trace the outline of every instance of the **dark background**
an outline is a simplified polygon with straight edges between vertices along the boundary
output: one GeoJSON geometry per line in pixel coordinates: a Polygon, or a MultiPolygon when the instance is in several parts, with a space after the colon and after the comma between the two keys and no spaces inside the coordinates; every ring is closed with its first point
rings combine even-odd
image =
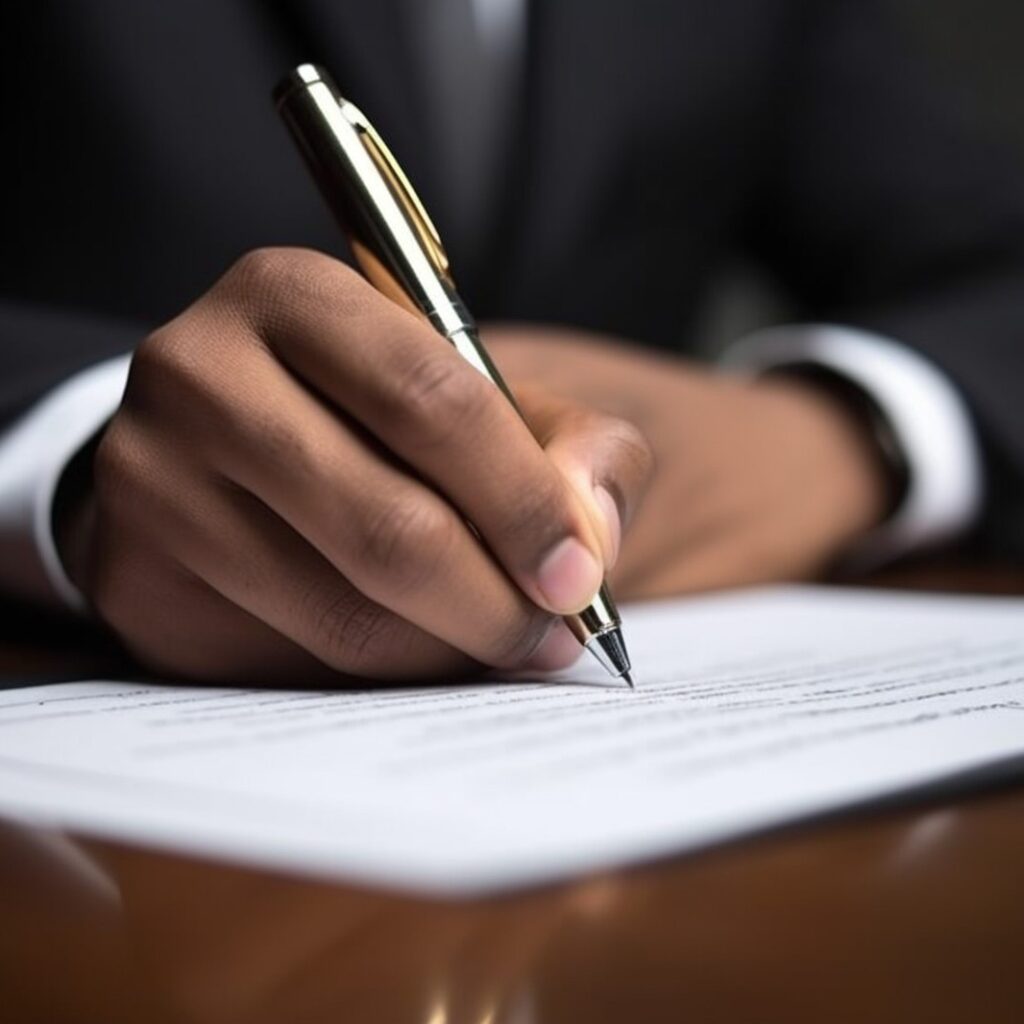
{"type": "MultiPolygon", "coordinates": [[[[947,93],[983,131],[1002,139],[1019,153],[1024,168],[1024,0],[885,0],[913,41],[929,59],[947,93]]],[[[737,266],[722,282],[705,315],[698,348],[712,356],[726,344],[756,328],[788,319],[787,304],[770,282],[748,266],[737,266]]]]}
{"type": "Polygon", "coordinates": [[[1003,133],[1024,154],[1024,4],[1019,0],[887,0],[890,5],[908,25],[935,60],[939,70],[964,92],[966,100],[976,106],[977,116],[990,121],[994,129],[1003,133]]]}

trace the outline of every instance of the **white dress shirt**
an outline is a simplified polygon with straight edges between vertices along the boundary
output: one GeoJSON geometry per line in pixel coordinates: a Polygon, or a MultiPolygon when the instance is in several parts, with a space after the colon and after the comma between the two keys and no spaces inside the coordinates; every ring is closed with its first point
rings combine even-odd
{"type": "MultiPolygon", "coordinates": [[[[725,365],[757,372],[796,363],[816,363],[837,372],[870,394],[888,420],[909,468],[909,486],[901,505],[882,526],[862,542],[860,553],[872,560],[884,560],[956,535],[970,526],[978,514],[982,495],[981,461],[972,420],[956,387],[930,362],[898,342],[839,325],[795,325],[760,331],[735,344],[726,352],[725,365]]],[[[130,360],[128,355],[85,369],[49,393],[0,436],[0,588],[24,597],[84,611],[85,602],[65,573],[52,536],[52,504],[60,476],[70,460],[115,412],[125,388],[130,360]]],[[[493,129],[508,111],[524,38],[525,0],[436,0],[454,33],[474,37],[483,60],[475,63],[475,94],[494,85],[483,104],[480,136],[487,147],[501,134],[493,129]]],[[[446,44],[427,33],[423,43],[434,51],[424,56],[436,67],[466,67],[465,62],[449,62],[439,50],[446,44]]],[[[449,96],[461,92],[459,82],[442,82],[434,97],[441,124],[449,96]]],[[[473,123],[473,117],[459,117],[460,132],[473,123]]],[[[430,7],[421,0],[409,0],[421,11],[430,7]]]]}

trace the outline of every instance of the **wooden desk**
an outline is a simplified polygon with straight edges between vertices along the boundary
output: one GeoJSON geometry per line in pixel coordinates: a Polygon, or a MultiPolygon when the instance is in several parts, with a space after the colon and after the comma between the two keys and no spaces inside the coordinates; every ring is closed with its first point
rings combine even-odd
{"type": "MultiPolygon", "coordinates": [[[[1008,787],[836,818],[654,865],[500,899],[437,903],[291,878],[8,825],[0,828],[0,1019],[10,1024],[160,1022],[443,1024],[599,1024],[609,1022],[966,1022],[1024,1021],[1024,786],[1008,787]]],[[[78,664],[96,672],[113,653],[80,637],[54,657],[42,644],[51,627],[34,624],[0,642],[0,673],[59,671],[78,664]]],[[[1024,574],[919,569],[880,582],[1024,594],[1024,574]]]]}

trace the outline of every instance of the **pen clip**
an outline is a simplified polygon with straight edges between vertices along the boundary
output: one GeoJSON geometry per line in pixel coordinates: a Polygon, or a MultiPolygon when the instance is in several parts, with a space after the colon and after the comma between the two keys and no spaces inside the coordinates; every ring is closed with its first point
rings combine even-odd
{"type": "Polygon", "coordinates": [[[341,113],[357,131],[361,142],[389,187],[395,199],[403,209],[410,224],[422,245],[436,272],[450,280],[449,262],[438,232],[407,177],[388,147],[359,108],[347,100],[341,100],[341,113]]]}

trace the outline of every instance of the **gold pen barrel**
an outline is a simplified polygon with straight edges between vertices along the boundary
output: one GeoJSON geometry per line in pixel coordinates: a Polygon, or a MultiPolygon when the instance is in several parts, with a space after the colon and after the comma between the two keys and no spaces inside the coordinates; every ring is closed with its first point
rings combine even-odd
{"type": "Polygon", "coordinates": [[[446,254],[438,234],[405,174],[363,113],[342,97],[328,74],[314,65],[301,65],[279,84],[274,94],[275,103],[343,233],[364,276],[385,295],[413,313],[427,318],[479,372],[492,381],[515,404],[510,392],[477,336],[475,323],[455,289],[446,254]]]}
{"type": "Polygon", "coordinates": [[[378,290],[413,313],[427,317],[444,337],[461,330],[474,330],[475,324],[455,290],[440,237],[389,149],[358,108],[342,97],[328,74],[311,64],[298,67],[274,89],[275,105],[294,138],[324,198],[345,235],[362,272],[378,290]]]}
{"type": "MultiPolygon", "coordinates": [[[[329,74],[314,65],[304,63],[293,71],[274,89],[274,101],[342,231],[363,274],[379,291],[415,314],[425,316],[471,365],[498,387],[519,412],[513,396],[480,341],[474,321],[458,295],[451,276],[447,256],[435,228],[403,171],[365,116],[340,95],[329,74]]],[[[628,677],[629,661],[621,636],[619,616],[607,588],[603,585],[594,600],[583,612],[564,618],[571,631],[613,675],[628,677]]]]}

